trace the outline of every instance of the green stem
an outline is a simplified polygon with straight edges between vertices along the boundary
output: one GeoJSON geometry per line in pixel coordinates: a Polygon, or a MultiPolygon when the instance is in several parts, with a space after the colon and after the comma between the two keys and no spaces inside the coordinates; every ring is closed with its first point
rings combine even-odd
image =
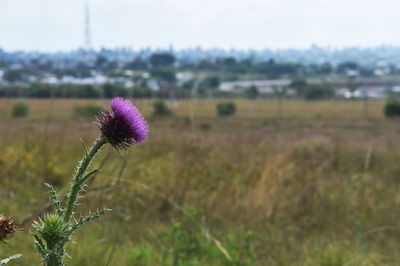
{"type": "Polygon", "coordinates": [[[85,183],[82,180],[91,162],[95,156],[100,150],[103,145],[107,143],[106,139],[101,135],[94,143],[90,150],[85,155],[81,161],[77,170],[74,176],[72,185],[68,195],[68,199],[63,220],[63,221],[68,223],[73,213],[73,210],[76,204],[77,199],[80,191],[81,191],[82,187],[85,183]]]}
{"type": "Polygon", "coordinates": [[[54,254],[51,254],[47,259],[47,261],[43,264],[46,266],[63,266],[64,264],[62,258],[63,257],[60,257],[54,254]]]}

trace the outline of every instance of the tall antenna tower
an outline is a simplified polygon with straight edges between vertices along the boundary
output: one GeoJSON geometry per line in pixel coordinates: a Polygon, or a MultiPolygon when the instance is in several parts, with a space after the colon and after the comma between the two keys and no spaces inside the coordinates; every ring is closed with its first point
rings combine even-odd
{"type": "Polygon", "coordinates": [[[92,50],[91,32],[90,27],[90,11],[89,0],[85,0],[85,6],[84,10],[85,16],[84,23],[85,21],[84,34],[84,39],[85,41],[84,46],[85,50],[92,50]]]}

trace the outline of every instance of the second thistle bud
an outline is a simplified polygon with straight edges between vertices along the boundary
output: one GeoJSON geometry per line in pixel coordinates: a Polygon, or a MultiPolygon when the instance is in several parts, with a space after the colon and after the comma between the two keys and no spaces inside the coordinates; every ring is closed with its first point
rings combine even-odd
{"type": "Polygon", "coordinates": [[[17,230],[18,225],[17,224],[13,219],[14,218],[7,217],[0,215],[0,241],[3,242],[12,236],[17,230]]]}

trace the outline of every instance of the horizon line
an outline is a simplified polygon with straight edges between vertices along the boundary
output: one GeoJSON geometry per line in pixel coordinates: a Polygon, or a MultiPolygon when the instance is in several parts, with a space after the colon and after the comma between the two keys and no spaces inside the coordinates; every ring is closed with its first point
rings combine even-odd
{"type": "Polygon", "coordinates": [[[229,51],[233,50],[237,51],[252,52],[273,51],[274,52],[295,50],[296,51],[306,51],[315,48],[322,49],[328,51],[337,51],[351,49],[363,49],[365,50],[381,48],[400,48],[400,44],[386,44],[371,45],[360,45],[356,44],[352,45],[344,45],[340,46],[312,44],[306,47],[302,46],[294,47],[295,46],[281,47],[275,47],[255,48],[249,47],[245,48],[241,47],[234,47],[212,46],[214,47],[198,45],[176,48],[172,45],[162,46],[157,46],[151,45],[139,47],[134,47],[131,45],[120,45],[111,47],[103,46],[95,47],[89,50],[82,47],[78,47],[70,49],[49,50],[31,49],[8,49],[0,46],[0,51],[8,53],[42,53],[46,54],[69,53],[84,51],[95,52],[99,52],[102,50],[121,50],[123,49],[133,51],[149,50],[156,51],[180,51],[200,49],[206,51],[216,50],[225,51],[229,51]]]}

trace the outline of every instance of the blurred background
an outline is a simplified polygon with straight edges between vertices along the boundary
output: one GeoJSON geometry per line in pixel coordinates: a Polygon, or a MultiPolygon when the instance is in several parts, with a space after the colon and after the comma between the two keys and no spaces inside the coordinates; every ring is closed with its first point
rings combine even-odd
{"type": "Polygon", "coordinates": [[[95,163],[101,170],[81,200],[80,209],[83,213],[105,207],[113,209],[111,214],[74,235],[77,243],[68,245],[69,265],[316,265],[330,266],[351,265],[398,265],[400,260],[399,208],[400,204],[400,122],[400,38],[397,33],[400,4],[396,1],[346,0],[201,0],[44,0],[40,2],[23,0],[0,0],[0,213],[15,217],[24,230],[0,248],[0,258],[18,252],[24,255],[15,265],[39,265],[40,259],[34,253],[30,232],[32,220],[52,210],[43,183],[51,183],[65,196],[75,166],[82,154],[82,140],[89,145],[99,133],[93,122],[97,114],[107,108],[111,98],[119,96],[130,99],[143,113],[150,125],[150,138],[128,153],[120,154],[110,148],[104,150],[95,163]]]}

